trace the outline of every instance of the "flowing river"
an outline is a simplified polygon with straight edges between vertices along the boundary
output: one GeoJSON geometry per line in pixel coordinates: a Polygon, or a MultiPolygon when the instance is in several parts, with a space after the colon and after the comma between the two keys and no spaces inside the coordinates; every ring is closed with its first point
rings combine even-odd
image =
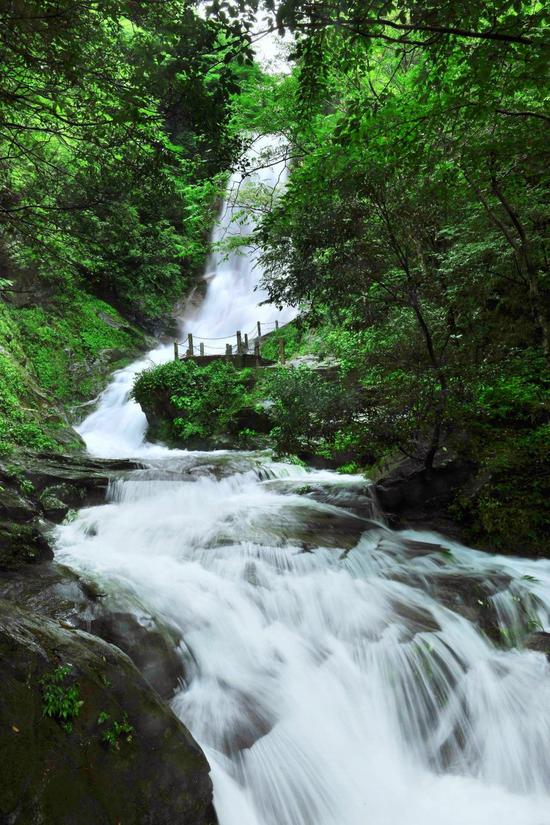
{"type": "MultiPolygon", "coordinates": [[[[113,485],[105,505],[81,510],[76,520],[58,529],[57,558],[100,583],[103,592],[124,594],[139,614],[145,612],[175,632],[186,676],[173,698],[173,707],[203,748],[211,766],[216,808],[221,825],[550,825],[550,665],[543,654],[524,649],[523,642],[532,630],[550,630],[550,562],[487,555],[430,533],[389,531],[369,497],[368,484],[362,477],[315,471],[275,462],[265,453],[175,451],[145,442],[145,417],[128,396],[136,372],[172,357],[172,347],[160,346],[140,361],[115,374],[94,412],[78,428],[93,455],[137,458],[143,467],[113,485]]],[[[255,289],[259,274],[252,251],[247,255],[214,256],[208,265],[208,288],[202,305],[183,319],[181,331],[216,340],[210,346],[225,348],[224,335],[291,317],[259,303],[264,296],[255,289]]],[[[235,208],[226,204],[217,236],[248,229],[231,223],[235,208]]],[[[271,186],[284,173],[281,165],[258,172],[261,182],[271,186]]]]}

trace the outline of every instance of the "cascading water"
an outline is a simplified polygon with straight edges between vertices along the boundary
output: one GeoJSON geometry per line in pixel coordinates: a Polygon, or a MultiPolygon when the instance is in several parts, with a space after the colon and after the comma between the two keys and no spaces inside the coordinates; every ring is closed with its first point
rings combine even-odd
{"type": "Polygon", "coordinates": [[[244,175],[236,171],[229,180],[226,199],[222,208],[221,217],[214,230],[213,239],[215,251],[207,265],[206,278],[208,287],[205,298],[194,315],[190,315],[182,322],[185,330],[193,333],[198,341],[204,338],[207,351],[223,351],[225,347],[225,336],[228,330],[232,336],[237,329],[250,334],[256,334],[258,320],[268,329],[272,329],[275,318],[283,325],[294,317],[295,313],[289,306],[278,312],[272,305],[264,303],[268,295],[258,286],[261,272],[258,262],[258,251],[251,247],[246,248],[245,253],[238,249],[227,253],[222,250],[225,243],[231,249],[231,239],[250,236],[256,223],[254,211],[241,203],[246,197],[247,190],[254,189],[253,200],[260,204],[268,201],[284,186],[287,176],[287,169],[285,161],[286,145],[263,136],[255,140],[249,155],[251,171],[244,175]]]}
{"type": "MultiPolygon", "coordinates": [[[[522,642],[532,628],[550,629],[550,562],[486,555],[429,533],[389,531],[369,500],[364,479],[273,463],[266,455],[247,453],[188,453],[146,445],[140,411],[127,398],[128,386],[147,359],[116,375],[95,412],[79,429],[95,454],[139,456],[145,467],[111,487],[108,504],[81,511],[76,520],[58,529],[58,558],[100,582],[103,593],[122,592],[182,635],[179,651],[185,665],[185,682],[173,697],[173,707],[205,750],[212,769],[216,807],[221,825],[548,825],[550,821],[550,667],[544,655],[523,649],[522,642]]],[[[217,261],[203,306],[191,321],[199,335],[256,322],[258,312],[250,269],[240,260],[241,268],[217,261]]],[[[170,355],[161,348],[147,357],[159,362],[170,355]]]]}
{"type": "MultiPolygon", "coordinates": [[[[278,312],[272,305],[262,303],[268,297],[258,286],[261,274],[255,250],[251,248],[236,248],[226,254],[217,247],[235,235],[246,239],[254,229],[254,216],[245,212],[239,202],[239,192],[246,187],[254,186],[266,197],[275,195],[285,183],[287,174],[284,146],[266,136],[255,140],[248,154],[252,170],[245,175],[237,171],[231,175],[220,219],[214,231],[213,242],[216,250],[208,262],[205,277],[207,288],[205,299],[197,310],[188,312],[180,322],[181,336],[193,332],[197,345],[202,341],[207,354],[224,351],[226,343],[235,343],[235,330],[256,335],[258,321],[269,331],[276,321],[284,325],[296,314],[290,307],[278,312]]],[[[103,457],[159,457],[168,453],[163,447],[146,443],[145,438],[147,423],[141,408],[129,396],[136,375],[149,366],[166,362],[173,357],[173,344],[160,345],[141,359],[115,374],[111,383],[103,393],[96,411],[86,418],[77,429],[91,454],[103,457]]]]}

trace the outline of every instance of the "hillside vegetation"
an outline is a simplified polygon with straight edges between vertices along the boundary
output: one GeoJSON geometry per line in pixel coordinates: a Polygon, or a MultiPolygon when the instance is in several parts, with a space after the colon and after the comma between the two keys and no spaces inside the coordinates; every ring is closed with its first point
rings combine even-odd
{"type": "Polygon", "coordinates": [[[142,328],[159,332],[167,325],[175,303],[187,293],[202,268],[217,195],[238,143],[228,130],[231,97],[239,88],[237,44],[223,24],[202,20],[189,5],[180,2],[144,3],[116,0],[98,4],[82,2],[7,2],[0,3],[1,42],[3,67],[0,88],[0,448],[52,446],[65,426],[63,406],[91,399],[114,366],[146,346],[142,328]]]}

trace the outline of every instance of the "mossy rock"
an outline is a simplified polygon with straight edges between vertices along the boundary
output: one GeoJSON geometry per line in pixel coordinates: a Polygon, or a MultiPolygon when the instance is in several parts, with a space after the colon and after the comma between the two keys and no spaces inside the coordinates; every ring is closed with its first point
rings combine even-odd
{"type": "Polygon", "coordinates": [[[0,524],[0,570],[14,570],[26,564],[32,564],[53,559],[53,552],[48,542],[36,524],[16,524],[3,520],[0,524]]]}
{"type": "Polygon", "coordinates": [[[5,601],[0,601],[0,676],[4,695],[0,711],[0,745],[4,770],[0,787],[0,821],[29,825],[114,825],[172,825],[175,821],[191,825],[215,825],[217,820],[212,804],[212,788],[207,761],[188,731],[144,680],[129,658],[115,647],[81,631],[68,630],[53,621],[22,610],[5,601]],[[61,720],[44,716],[43,677],[70,663],[67,685],[75,686],[82,706],[71,721],[72,730],[68,733],[61,720]],[[114,746],[104,741],[105,719],[126,720],[130,733],[119,736],[114,746]]]}
{"type": "Polygon", "coordinates": [[[62,501],[53,494],[47,492],[40,495],[40,501],[46,518],[55,522],[62,522],[69,510],[69,506],[62,501]]]}
{"type": "Polygon", "coordinates": [[[3,518],[13,522],[29,522],[36,514],[36,509],[33,503],[25,496],[21,494],[17,488],[17,480],[6,479],[4,476],[0,488],[0,519],[3,518]]]}

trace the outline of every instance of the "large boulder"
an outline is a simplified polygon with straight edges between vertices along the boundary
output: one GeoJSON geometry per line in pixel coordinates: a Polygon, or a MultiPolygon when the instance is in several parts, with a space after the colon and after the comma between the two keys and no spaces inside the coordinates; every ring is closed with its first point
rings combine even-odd
{"type": "Polygon", "coordinates": [[[133,461],[90,458],[85,455],[72,455],[48,453],[39,453],[23,457],[21,463],[19,472],[32,488],[37,497],[42,510],[48,509],[48,497],[57,499],[68,507],[81,507],[103,502],[110,482],[139,467],[133,461]]]}
{"type": "Polygon", "coordinates": [[[22,453],[19,457],[0,460],[0,571],[13,570],[21,566],[52,559],[53,555],[48,536],[51,523],[59,523],[66,517],[70,509],[103,502],[111,481],[136,468],[136,464],[130,461],[94,459],[84,456],[66,455],[53,453],[31,454],[22,453]]]}
{"type": "Polygon", "coordinates": [[[163,698],[169,700],[185,676],[183,660],[177,649],[182,640],[177,632],[160,623],[152,616],[144,611],[110,608],[109,604],[103,605],[104,599],[99,599],[90,618],[77,617],[77,623],[86,630],[115,645],[125,652],[138,668],[143,677],[157,692],[163,698]]]}
{"type": "Polygon", "coordinates": [[[473,479],[477,468],[473,462],[455,458],[447,460],[442,459],[439,464],[431,468],[426,468],[409,459],[398,461],[373,486],[372,491],[381,509],[392,527],[411,526],[420,526],[425,529],[434,529],[459,537],[459,531],[449,514],[448,509],[459,491],[473,479]]]}
{"type": "Polygon", "coordinates": [[[4,696],[0,708],[0,746],[2,754],[2,781],[0,785],[0,821],[20,825],[89,825],[173,825],[176,821],[190,825],[215,825],[217,820],[212,804],[212,789],[207,761],[188,731],[145,681],[128,657],[115,647],[84,632],[68,629],[59,623],[20,609],[9,602],[0,601],[0,677],[4,696]],[[58,712],[48,717],[47,683],[57,685],[61,692],[52,707],[67,706],[71,712],[66,720],[58,712]]]}
{"type": "Polygon", "coordinates": [[[54,453],[22,453],[17,457],[0,460],[0,519],[5,518],[18,523],[29,522],[38,516],[57,523],[63,520],[69,509],[103,503],[110,483],[140,466],[129,460],[94,459],[84,455],[73,455],[54,453]]]}
{"type": "Polygon", "coordinates": [[[184,661],[186,648],[177,629],[149,613],[135,598],[128,594],[102,592],[94,582],[85,580],[70,569],[55,562],[38,567],[26,565],[4,572],[0,579],[0,597],[10,601],[22,608],[55,620],[68,628],[81,629],[119,647],[135,664],[144,678],[162,699],[170,700],[185,677],[184,661]]]}

